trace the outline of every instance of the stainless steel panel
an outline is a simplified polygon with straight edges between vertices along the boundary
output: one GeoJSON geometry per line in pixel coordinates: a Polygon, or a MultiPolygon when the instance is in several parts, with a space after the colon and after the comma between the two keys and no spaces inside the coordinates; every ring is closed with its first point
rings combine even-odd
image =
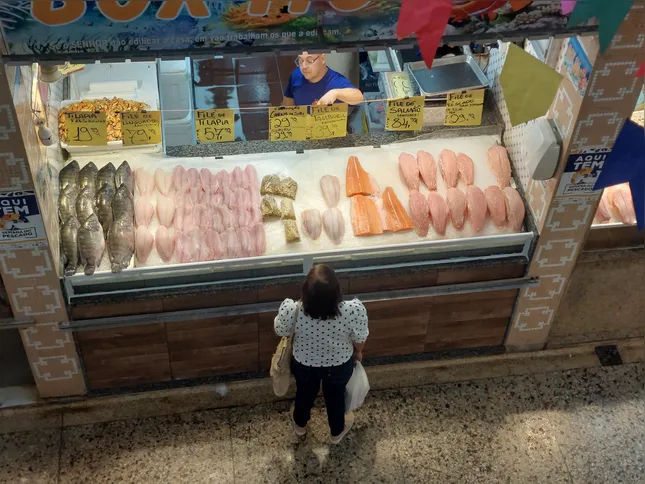
{"type": "Polygon", "coordinates": [[[434,61],[430,70],[423,61],[415,62],[406,64],[406,69],[419,87],[422,96],[434,97],[452,92],[456,92],[468,89],[488,88],[488,79],[473,57],[469,55],[462,55],[451,57],[445,57],[434,61]]]}

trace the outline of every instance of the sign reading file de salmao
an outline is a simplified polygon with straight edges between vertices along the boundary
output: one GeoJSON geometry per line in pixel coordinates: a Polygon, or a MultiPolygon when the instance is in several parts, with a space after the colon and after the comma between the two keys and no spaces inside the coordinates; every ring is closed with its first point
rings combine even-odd
{"type": "Polygon", "coordinates": [[[46,236],[36,197],[34,191],[25,191],[21,192],[12,192],[0,193],[0,245],[5,249],[7,243],[12,248],[43,245],[46,241],[46,236]]]}

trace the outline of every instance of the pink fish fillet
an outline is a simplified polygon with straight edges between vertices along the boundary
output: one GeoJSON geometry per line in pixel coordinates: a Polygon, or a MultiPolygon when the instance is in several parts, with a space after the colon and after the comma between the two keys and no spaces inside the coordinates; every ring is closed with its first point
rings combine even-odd
{"type": "Polygon", "coordinates": [[[261,256],[265,254],[266,250],[266,236],[264,227],[262,223],[258,223],[252,227],[250,232],[252,239],[254,243],[255,249],[254,255],[261,256]]]}
{"type": "Polygon", "coordinates": [[[637,222],[631,189],[628,184],[621,184],[615,188],[612,194],[612,201],[619,213],[624,224],[636,224],[637,222]]]}
{"type": "Polygon", "coordinates": [[[603,192],[602,196],[595,215],[595,221],[598,223],[603,223],[609,221],[612,217],[610,196],[610,190],[606,188],[603,192]]]}
{"type": "Polygon", "coordinates": [[[495,145],[488,150],[488,164],[491,170],[497,179],[497,184],[501,189],[510,186],[511,170],[510,163],[506,149],[500,145],[495,145]]]}
{"type": "Polygon", "coordinates": [[[503,191],[506,198],[506,212],[509,223],[513,230],[518,231],[520,230],[525,216],[525,207],[522,199],[517,190],[511,187],[507,187],[503,189],[503,191]]]}
{"type": "Polygon", "coordinates": [[[218,232],[212,229],[208,229],[205,234],[207,243],[213,255],[213,260],[219,260],[223,258],[225,253],[221,238],[218,232]]]}
{"type": "Polygon", "coordinates": [[[484,191],[484,195],[486,199],[488,210],[495,225],[500,228],[506,224],[507,217],[506,210],[506,199],[501,189],[495,185],[487,187],[484,191]]]}
{"type": "Polygon", "coordinates": [[[194,241],[190,232],[180,232],[177,237],[175,247],[174,258],[176,262],[183,263],[198,262],[199,258],[199,250],[198,241],[194,241]]]}
{"type": "Polygon", "coordinates": [[[157,252],[162,260],[162,261],[167,263],[172,260],[176,243],[176,236],[173,228],[167,228],[164,226],[157,227],[155,237],[157,252]]]}
{"type": "Polygon", "coordinates": [[[416,233],[421,237],[426,237],[429,229],[430,219],[428,201],[418,190],[412,190],[409,195],[409,203],[410,215],[415,227],[416,233]]]}
{"type": "Polygon", "coordinates": [[[170,227],[172,224],[175,212],[175,204],[172,198],[161,195],[157,197],[157,214],[160,224],[166,227],[170,227]]]}
{"type": "Polygon", "coordinates": [[[237,236],[241,251],[242,257],[248,257],[252,256],[255,252],[255,248],[250,235],[249,231],[245,226],[237,230],[237,236]]]}
{"type": "Polygon", "coordinates": [[[232,183],[235,187],[244,188],[244,177],[242,169],[238,166],[236,166],[232,172],[232,183]]]}
{"type": "Polygon", "coordinates": [[[463,192],[456,188],[449,188],[447,192],[446,199],[452,222],[456,229],[461,230],[464,225],[467,207],[467,199],[463,192]]]}
{"type": "Polygon", "coordinates": [[[463,179],[466,185],[473,185],[474,181],[474,165],[473,161],[470,157],[463,153],[457,153],[457,164],[460,177],[463,179]]]}
{"type": "Polygon", "coordinates": [[[192,223],[193,209],[192,205],[186,205],[184,206],[177,206],[175,210],[173,221],[173,227],[178,231],[183,231],[192,228],[192,223]]]}
{"type": "Polygon", "coordinates": [[[186,171],[182,166],[178,165],[173,168],[172,174],[172,186],[175,191],[178,191],[184,184],[184,180],[186,176],[186,171]]]}
{"type": "Polygon", "coordinates": [[[163,195],[168,196],[172,189],[172,177],[166,173],[161,169],[156,169],[154,176],[155,184],[158,191],[163,195]]]}
{"type": "Polygon", "coordinates": [[[207,191],[207,190],[211,190],[211,179],[212,175],[209,169],[205,168],[202,168],[199,173],[201,186],[202,190],[207,191]]]}
{"type": "Polygon", "coordinates": [[[186,171],[183,180],[184,183],[192,188],[201,188],[200,176],[198,170],[195,168],[191,168],[186,171]]]}
{"type": "Polygon", "coordinates": [[[227,206],[221,205],[223,206],[218,207],[217,211],[218,211],[220,217],[222,230],[219,232],[221,233],[227,230],[227,229],[234,228],[233,217],[231,212],[227,206]]]}
{"type": "Polygon", "coordinates": [[[421,178],[429,190],[437,190],[437,171],[436,162],[433,156],[427,152],[422,150],[417,152],[417,163],[421,178]]]}
{"type": "Polygon", "coordinates": [[[319,211],[315,209],[308,209],[310,210],[305,210],[301,213],[302,229],[306,236],[313,240],[317,240],[320,236],[322,231],[322,224],[321,215],[319,211]]]}
{"type": "Polygon", "coordinates": [[[448,187],[456,187],[458,182],[459,172],[456,155],[452,150],[442,150],[439,156],[439,166],[442,176],[448,187]]]}
{"type": "Polygon", "coordinates": [[[331,175],[326,175],[320,178],[320,184],[323,197],[326,203],[329,208],[334,207],[338,204],[340,196],[340,183],[338,177],[331,175]]]}
{"type": "Polygon", "coordinates": [[[199,262],[208,261],[214,259],[214,254],[210,246],[207,242],[206,234],[202,230],[198,228],[194,228],[191,232],[191,236],[194,248],[196,248],[194,254],[199,262]]]}
{"type": "Polygon", "coordinates": [[[258,175],[256,170],[254,166],[250,164],[249,164],[245,167],[244,171],[249,183],[249,187],[252,188],[259,189],[259,184],[258,175]]]}
{"type": "Polygon", "coordinates": [[[440,235],[445,235],[449,211],[446,201],[442,196],[435,192],[430,192],[428,196],[428,204],[430,217],[436,232],[440,235]]]}
{"type": "Polygon", "coordinates": [[[419,176],[420,178],[419,167],[416,158],[411,154],[403,152],[399,156],[399,172],[401,179],[409,190],[419,190],[419,176]]]}
{"type": "Polygon", "coordinates": [[[155,184],[155,180],[154,176],[143,168],[138,168],[140,169],[135,170],[135,180],[139,195],[144,196],[150,196],[154,190],[155,184]]]}
{"type": "Polygon", "coordinates": [[[195,227],[202,228],[209,228],[212,224],[212,217],[208,206],[204,204],[196,204],[193,208],[193,223],[195,227]]]}
{"type": "Polygon", "coordinates": [[[475,232],[479,232],[483,229],[488,209],[487,200],[482,190],[476,186],[472,185],[467,187],[466,195],[467,199],[467,208],[468,218],[472,227],[475,232]]]}
{"type": "Polygon", "coordinates": [[[242,256],[241,247],[236,232],[232,229],[228,229],[223,235],[223,242],[226,248],[227,258],[238,258],[242,256]]]}
{"type": "Polygon", "coordinates": [[[340,245],[345,233],[345,222],[342,214],[338,208],[334,207],[324,212],[322,216],[324,232],[335,245],[340,245]]]}
{"type": "Polygon", "coordinates": [[[140,196],[135,205],[135,221],[137,226],[149,226],[154,214],[154,208],[147,197],[140,196]]]}
{"type": "Polygon", "coordinates": [[[231,179],[230,174],[225,170],[220,170],[215,176],[218,182],[218,191],[220,191],[225,187],[229,187],[230,189],[231,179]]]}
{"type": "Polygon", "coordinates": [[[153,235],[147,228],[143,226],[139,226],[135,233],[135,251],[137,263],[145,264],[151,252],[154,245],[155,240],[153,235]]]}
{"type": "Polygon", "coordinates": [[[228,186],[224,186],[223,189],[223,203],[230,208],[233,208],[234,204],[234,193],[228,186]]]}

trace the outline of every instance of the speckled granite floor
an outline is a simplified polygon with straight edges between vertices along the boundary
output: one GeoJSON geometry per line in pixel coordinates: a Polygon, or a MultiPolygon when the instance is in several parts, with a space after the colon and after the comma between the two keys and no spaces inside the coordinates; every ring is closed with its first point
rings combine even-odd
{"type": "Polygon", "coordinates": [[[306,439],[293,437],[288,421],[288,403],[219,410],[49,430],[0,435],[0,482],[40,484],[171,483],[442,483],[644,483],[645,469],[645,364],[639,364],[427,386],[395,391],[373,392],[358,413],[356,426],[341,445],[332,447],[325,443],[327,432],[323,408],[317,408],[306,439]]]}

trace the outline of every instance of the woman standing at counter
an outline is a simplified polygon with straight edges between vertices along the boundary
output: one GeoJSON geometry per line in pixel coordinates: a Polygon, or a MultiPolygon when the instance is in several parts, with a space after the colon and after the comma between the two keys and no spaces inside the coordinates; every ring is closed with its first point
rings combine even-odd
{"type": "Polygon", "coordinates": [[[352,375],[355,361],[362,361],[362,349],[369,334],[367,312],[360,300],[343,301],[339,282],[332,268],[321,264],[311,268],[302,287],[301,301],[284,300],[274,321],[275,333],[280,336],[293,335],[293,358],[291,369],[296,381],[296,397],[291,416],[294,431],[299,437],[304,435],[312,406],[322,384],[332,443],[338,444],[354,424],[353,414],[345,414],[345,388],[352,375]]]}

